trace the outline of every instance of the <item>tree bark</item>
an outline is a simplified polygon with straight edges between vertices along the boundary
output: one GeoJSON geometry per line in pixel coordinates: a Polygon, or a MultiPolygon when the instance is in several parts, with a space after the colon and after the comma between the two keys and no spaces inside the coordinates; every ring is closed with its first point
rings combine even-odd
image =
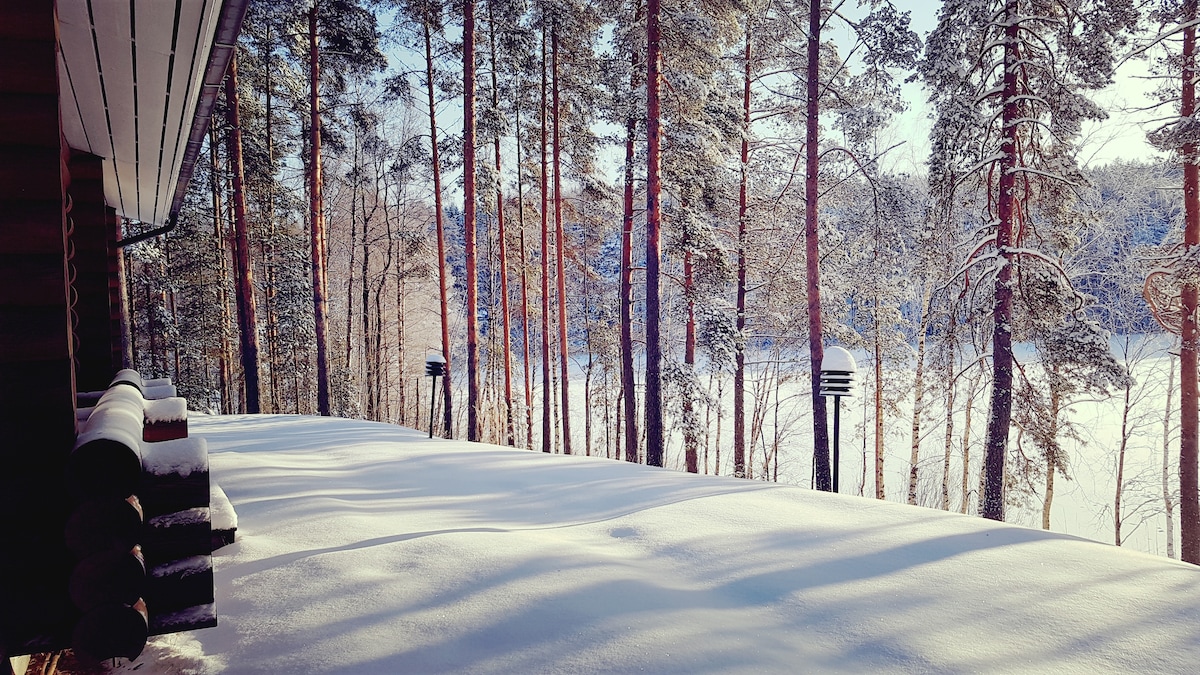
{"type": "Polygon", "coordinates": [[[648,42],[647,63],[647,222],[646,247],[646,355],[645,398],[646,464],[662,467],[664,463],[663,425],[661,321],[660,306],[661,217],[660,96],[661,73],[660,34],[660,0],[647,0],[647,38],[648,42]]]}
{"type": "MultiPolygon", "coordinates": [[[[278,319],[276,310],[278,289],[276,277],[276,252],[277,228],[275,218],[275,170],[273,134],[273,94],[272,73],[273,61],[268,54],[264,63],[265,95],[265,127],[267,162],[270,173],[267,183],[267,194],[264,219],[268,234],[263,244],[264,265],[266,274],[265,307],[266,330],[269,362],[268,371],[270,383],[270,412],[281,412],[279,376],[280,369],[278,319]]],[[[271,43],[272,38],[269,25],[266,34],[267,44],[271,43]]]]}
{"type": "Polygon", "coordinates": [[[717,399],[718,403],[716,419],[716,430],[714,446],[714,450],[713,475],[720,475],[721,459],[721,444],[722,432],[723,410],[723,380],[718,378],[717,385],[717,399]]]}
{"type": "Polygon", "coordinates": [[[735,477],[746,477],[745,457],[746,447],[745,412],[745,340],[747,281],[747,255],[746,251],[748,222],[749,140],[751,105],[751,70],[752,54],[750,20],[747,16],[744,56],[742,124],[743,130],[740,154],[736,304],[736,328],[739,338],[735,351],[733,390],[733,470],[735,477]]]}
{"type": "Polygon", "coordinates": [[[882,349],[879,336],[880,326],[879,318],[878,295],[873,299],[873,308],[874,356],[873,361],[874,383],[874,449],[875,497],[881,500],[885,499],[884,453],[885,449],[884,436],[883,385],[882,349]]]}
{"type": "MultiPolygon", "coordinates": [[[[388,195],[389,189],[383,165],[385,159],[376,153],[374,171],[374,190],[372,215],[382,207],[385,228],[384,263],[378,273],[374,283],[374,324],[372,352],[372,377],[377,381],[371,398],[375,421],[390,421],[390,376],[384,364],[387,360],[387,348],[383,340],[383,294],[394,263],[392,222],[388,206],[388,195]]],[[[398,270],[396,283],[398,287],[404,270],[398,270]]]]}
{"type": "Polygon", "coordinates": [[[953,342],[951,342],[948,351],[946,374],[945,429],[942,484],[941,489],[942,502],[941,506],[942,510],[949,511],[949,490],[951,457],[954,429],[954,410],[956,387],[956,379],[954,375],[954,355],[953,342]]]}
{"type": "Polygon", "coordinates": [[[562,214],[561,156],[560,85],[558,65],[558,44],[557,25],[553,25],[551,35],[551,54],[552,94],[554,202],[556,250],[556,274],[558,305],[559,359],[560,363],[561,395],[562,451],[566,456],[572,454],[570,425],[568,340],[567,303],[565,284],[565,237],[562,214]]]}
{"type": "Polygon", "coordinates": [[[965,406],[964,425],[962,437],[962,453],[963,459],[962,482],[962,500],[960,506],[960,512],[964,514],[968,513],[970,488],[970,439],[972,427],[972,414],[974,407],[975,389],[976,379],[972,378],[968,390],[965,406]]]}
{"type": "MultiPolygon", "coordinates": [[[[1180,457],[1179,461],[1181,560],[1200,565],[1200,475],[1197,470],[1200,457],[1200,408],[1200,392],[1197,377],[1197,307],[1200,303],[1200,292],[1190,275],[1181,290],[1180,409],[1180,457]]],[[[1185,252],[1200,244],[1200,168],[1196,164],[1198,145],[1189,142],[1180,149],[1183,159],[1185,221],[1184,242],[1185,252]]],[[[1196,113],[1195,89],[1196,69],[1196,33],[1194,24],[1197,13],[1197,0],[1184,0],[1184,28],[1181,119],[1190,120],[1196,113]]]]}
{"type": "Polygon", "coordinates": [[[231,61],[225,85],[227,122],[230,126],[229,147],[229,159],[233,185],[235,267],[237,280],[235,292],[240,339],[241,362],[243,368],[245,388],[245,412],[255,414],[261,412],[260,401],[259,347],[257,331],[257,312],[253,281],[245,197],[241,130],[239,118],[237,64],[236,55],[231,61]]]}
{"type": "MultiPolygon", "coordinates": [[[[350,217],[351,229],[348,249],[349,255],[346,277],[346,294],[345,298],[346,316],[344,335],[344,357],[341,374],[343,382],[350,379],[352,371],[354,342],[353,338],[354,302],[354,270],[357,259],[357,248],[358,244],[357,225],[358,182],[354,179],[351,184],[350,209],[350,217]]],[[[359,159],[358,154],[359,147],[357,138],[355,138],[352,165],[357,167],[359,159]]]]}
{"type": "Polygon", "coordinates": [[[379,382],[374,366],[377,353],[371,347],[371,339],[370,286],[368,282],[370,267],[370,242],[368,234],[368,224],[371,217],[367,212],[365,201],[365,186],[359,190],[360,207],[359,211],[362,221],[362,227],[360,285],[360,328],[363,347],[361,371],[365,371],[364,383],[365,393],[364,418],[370,420],[378,420],[376,407],[379,382]]]}
{"type": "Polygon", "coordinates": [[[464,157],[464,245],[466,284],[467,344],[467,365],[466,374],[468,382],[467,419],[467,441],[480,441],[479,344],[477,284],[475,150],[475,115],[474,0],[465,0],[463,5],[464,19],[463,35],[464,129],[463,147],[464,157]]]}
{"type": "Polygon", "coordinates": [[[585,456],[591,456],[591,451],[593,447],[593,418],[594,406],[592,394],[592,384],[594,380],[595,356],[597,350],[593,342],[591,291],[591,286],[589,276],[590,264],[588,256],[588,239],[586,235],[581,238],[582,259],[581,261],[583,294],[582,293],[583,308],[582,312],[583,316],[587,359],[585,370],[584,385],[584,397],[583,401],[585,438],[584,449],[585,456]]]}
{"type": "Polygon", "coordinates": [[[908,504],[917,505],[917,493],[920,435],[921,417],[923,413],[924,389],[924,369],[927,319],[930,293],[930,286],[927,285],[922,295],[921,310],[921,316],[918,328],[918,341],[916,370],[914,388],[914,408],[912,426],[909,483],[908,487],[908,504]]]}
{"type": "Polygon", "coordinates": [[[806,248],[806,282],[811,378],[811,395],[813,411],[814,447],[813,463],[816,489],[826,491],[832,490],[831,479],[826,399],[820,395],[820,366],[823,359],[823,334],[820,286],[818,226],[818,184],[819,76],[819,60],[822,2],[809,2],[809,27],[807,43],[806,168],[805,232],[806,248]]]}
{"type": "Polygon", "coordinates": [[[682,401],[684,426],[683,433],[686,471],[690,473],[698,473],[697,434],[698,422],[696,418],[695,405],[690,389],[694,385],[696,346],[696,334],[694,296],[694,265],[690,252],[684,252],[684,288],[687,310],[685,329],[685,343],[684,360],[686,375],[689,379],[682,401]]]}
{"type": "MultiPolygon", "coordinates": [[[[501,175],[501,142],[499,130],[493,140],[494,164],[497,177],[496,200],[501,296],[501,306],[503,337],[503,356],[505,433],[506,445],[515,446],[515,426],[512,406],[513,398],[512,386],[511,333],[509,298],[506,229],[504,202],[501,175]]],[[[499,110],[499,95],[494,5],[494,0],[488,3],[489,21],[489,37],[492,67],[491,79],[492,87],[492,104],[494,109],[499,110]]]]}
{"type": "Polygon", "coordinates": [[[554,445],[551,404],[553,394],[551,378],[550,346],[549,229],[549,187],[548,178],[549,166],[546,153],[548,142],[548,126],[547,29],[543,25],[541,51],[542,61],[541,65],[540,134],[540,192],[541,206],[540,210],[541,226],[541,309],[542,355],[542,452],[552,454],[554,445]]]}
{"type": "Polygon", "coordinates": [[[1005,25],[1002,123],[1003,135],[997,195],[997,221],[995,243],[1000,264],[994,287],[993,330],[993,379],[986,440],[984,468],[984,493],[982,497],[981,516],[1003,522],[1005,511],[1005,461],[1011,418],[1011,404],[1014,357],[1012,352],[1013,272],[1014,254],[1012,250],[1014,225],[1017,217],[1015,199],[1015,168],[1017,164],[1018,129],[1021,106],[1018,100],[1018,73],[1020,57],[1018,46],[1018,4],[1016,0],[1006,0],[1003,20],[1005,25]]]}
{"type": "Polygon", "coordinates": [[[309,30],[310,82],[310,165],[309,170],[310,214],[310,239],[313,292],[314,320],[317,348],[317,393],[318,413],[323,416],[330,416],[330,399],[328,353],[326,291],[326,238],[322,190],[323,186],[321,150],[321,124],[319,110],[319,57],[317,28],[318,2],[314,0],[308,14],[309,30]]]}
{"type": "MultiPolygon", "coordinates": [[[[633,274],[632,265],[634,210],[634,170],[636,129],[637,121],[632,103],[626,119],[625,165],[624,181],[620,281],[620,333],[621,385],[623,409],[624,439],[624,460],[635,464],[638,460],[637,399],[636,395],[633,348],[632,283],[633,274]]],[[[637,79],[638,54],[635,49],[631,56],[631,89],[636,89],[637,79]]]]}
{"type": "MultiPolygon", "coordinates": [[[[1047,449],[1047,465],[1044,497],[1043,502],[1042,527],[1045,531],[1050,529],[1051,521],[1051,511],[1055,489],[1055,475],[1063,461],[1058,455],[1059,449],[1055,444],[1047,449]]],[[[1050,434],[1051,444],[1058,436],[1058,417],[1061,404],[1061,396],[1058,391],[1052,389],[1050,396],[1050,434]]]]}
{"type": "Polygon", "coordinates": [[[521,313],[523,352],[523,368],[525,403],[526,448],[532,449],[532,385],[530,363],[531,350],[530,346],[528,289],[529,285],[525,235],[525,214],[521,167],[523,167],[520,116],[520,108],[519,103],[516,110],[515,133],[517,158],[517,193],[519,228],[519,253],[521,273],[521,313]]]}
{"type": "MultiPolygon", "coordinates": [[[[405,373],[407,352],[406,347],[406,320],[405,299],[406,293],[404,275],[398,271],[396,287],[395,307],[397,319],[396,326],[397,352],[398,398],[399,418],[397,423],[401,426],[408,426],[406,379],[405,373]]],[[[419,414],[412,426],[416,427],[420,426],[419,414]]],[[[397,246],[401,245],[397,241],[397,246]]]]}
{"type": "Polygon", "coordinates": [[[228,266],[226,255],[226,237],[223,222],[224,207],[221,198],[221,192],[218,178],[219,172],[218,149],[216,125],[210,125],[209,134],[209,147],[212,165],[210,179],[212,192],[215,245],[219,253],[218,280],[216,291],[220,325],[219,385],[221,396],[221,413],[232,414],[231,369],[232,352],[228,331],[230,320],[227,296],[228,266]]]}
{"type": "Polygon", "coordinates": [[[1122,543],[1122,496],[1123,490],[1125,462],[1129,436],[1129,420],[1131,392],[1132,385],[1128,383],[1124,387],[1121,433],[1121,438],[1118,449],[1116,484],[1114,499],[1114,544],[1119,547],[1122,543]]]}
{"type": "Polygon", "coordinates": [[[427,105],[430,124],[430,130],[434,200],[434,210],[438,255],[439,307],[442,355],[446,361],[442,378],[443,390],[443,436],[449,439],[452,435],[452,421],[451,354],[449,330],[448,290],[446,269],[445,230],[442,203],[442,192],[434,90],[433,58],[430,20],[427,16],[423,22],[423,32],[425,48],[427,105]]]}
{"type": "Polygon", "coordinates": [[[1163,420],[1162,454],[1163,458],[1162,473],[1162,487],[1165,516],[1166,549],[1168,558],[1175,559],[1174,534],[1174,501],[1170,486],[1170,415],[1172,411],[1172,396],[1174,389],[1174,364],[1170,359],[1168,353],[1168,376],[1166,401],[1163,420]]]}

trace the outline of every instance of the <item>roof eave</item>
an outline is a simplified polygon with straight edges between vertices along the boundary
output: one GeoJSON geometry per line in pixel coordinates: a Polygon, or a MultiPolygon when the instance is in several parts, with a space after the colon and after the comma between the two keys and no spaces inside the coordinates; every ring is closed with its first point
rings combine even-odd
{"type": "Polygon", "coordinates": [[[249,5],[249,0],[224,0],[214,37],[196,110],[183,157],[166,227],[170,229],[176,221],[188,188],[191,177],[211,121],[211,116],[229,64],[232,59],[244,17],[249,5]]]}

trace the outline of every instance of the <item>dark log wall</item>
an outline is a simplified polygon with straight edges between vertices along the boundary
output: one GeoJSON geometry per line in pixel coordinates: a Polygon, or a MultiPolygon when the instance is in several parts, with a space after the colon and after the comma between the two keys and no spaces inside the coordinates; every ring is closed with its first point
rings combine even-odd
{"type": "Polygon", "coordinates": [[[115,255],[116,220],[104,200],[102,159],[94,155],[72,151],[70,163],[70,240],[72,251],[70,266],[77,298],[74,306],[76,385],[79,391],[97,391],[107,387],[114,373],[120,368],[119,323],[114,333],[110,278],[117,285],[117,261],[115,255]],[[114,334],[119,343],[114,347],[114,334]],[[118,359],[114,364],[114,348],[118,359]]]}
{"type": "Polygon", "coordinates": [[[59,495],[63,464],[75,438],[73,343],[69,303],[65,189],[68,177],[59,116],[54,0],[24,0],[20,2],[0,2],[0,536],[7,543],[0,555],[0,654],[29,651],[28,638],[39,633],[38,625],[57,626],[70,601],[62,584],[68,570],[57,569],[68,561],[62,538],[65,501],[59,495]]]}

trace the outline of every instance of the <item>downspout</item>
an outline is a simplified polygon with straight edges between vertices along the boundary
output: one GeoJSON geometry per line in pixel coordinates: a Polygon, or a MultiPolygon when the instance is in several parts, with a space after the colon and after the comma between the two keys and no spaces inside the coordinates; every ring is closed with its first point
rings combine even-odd
{"type": "Polygon", "coordinates": [[[119,240],[115,243],[115,247],[119,249],[168,233],[176,227],[178,220],[178,211],[174,211],[170,216],[166,225],[143,232],[136,235],[119,240]]]}

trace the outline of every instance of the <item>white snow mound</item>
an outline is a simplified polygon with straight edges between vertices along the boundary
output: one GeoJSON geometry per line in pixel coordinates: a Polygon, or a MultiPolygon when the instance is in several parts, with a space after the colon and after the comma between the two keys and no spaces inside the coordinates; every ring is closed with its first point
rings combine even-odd
{"type": "Polygon", "coordinates": [[[1081,539],[926,509],[750,481],[698,476],[611,461],[425,438],[424,432],[359,421],[285,416],[200,416],[192,431],[208,439],[213,473],[239,513],[239,541],[214,555],[219,626],[179,637],[154,639],[137,672],[340,673],[645,673],[1194,672],[1200,660],[1200,576],[1198,568],[1081,539]]]}

